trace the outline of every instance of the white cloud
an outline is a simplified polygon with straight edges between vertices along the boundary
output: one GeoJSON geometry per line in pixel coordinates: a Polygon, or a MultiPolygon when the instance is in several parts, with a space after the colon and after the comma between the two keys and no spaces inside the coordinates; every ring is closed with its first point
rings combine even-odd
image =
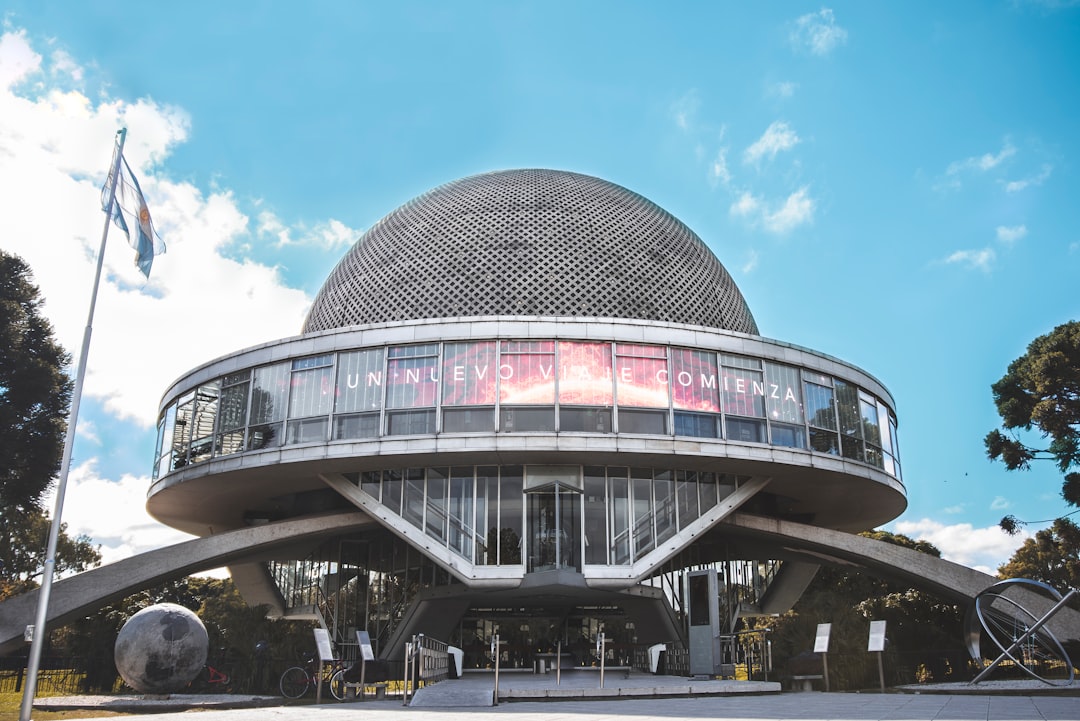
{"type": "MultiPolygon", "coordinates": [[[[149,101],[92,100],[77,91],[36,86],[32,98],[11,90],[23,79],[47,82],[50,74],[21,31],[0,35],[0,150],[4,171],[0,176],[0,194],[7,206],[21,211],[0,216],[0,245],[28,261],[45,301],[44,308],[64,346],[75,353],[80,348],[104,216],[98,199],[117,128],[129,127],[125,156],[141,182],[157,227],[169,250],[156,260],[148,282],[133,266],[133,254],[121,233],[111,231],[94,323],[84,395],[102,400],[108,413],[149,426],[155,422],[157,398],[178,375],[216,356],[299,332],[309,301],[302,291],[286,287],[276,269],[250,260],[224,257],[224,248],[252,234],[248,220],[228,190],[205,195],[190,183],[172,181],[160,171],[174,146],[186,140],[191,122],[184,111],[149,101]]],[[[335,220],[303,232],[325,247],[340,243],[353,232],[335,220]]],[[[64,56],[65,73],[74,74],[69,57],[64,56]]]]}
{"type": "Polygon", "coordinates": [[[742,273],[747,274],[755,270],[759,262],[759,253],[755,250],[748,251],[746,260],[742,265],[740,269],[742,273]]]}
{"type": "Polygon", "coordinates": [[[951,515],[959,514],[964,512],[965,508],[963,504],[959,504],[941,509],[943,513],[951,515]]]}
{"type": "Polygon", "coordinates": [[[1052,166],[1048,164],[1044,164],[1039,173],[1033,176],[1019,180],[1007,182],[1005,185],[1006,192],[1018,192],[1032,186],[1041,186],[1050,176],[1052,172],[1052,166]]]}
{"type": "Polygon", "coordinates": [[[987,272],[989,271],[996,256],[995,250],[989,248],[975,250],[963,250],[957,251],[945,258],[943,262],[947,264],[956,264],[987,272]]]}
{"type": "Polygon", "coordinates": [[[25,30],[20,30],[16,32],[7,32],[0,36],[0,90],[5,90],[21,82],[40,69],[42,57],[33,50],[26,38],[25,30]]]}
{"type": "Polygon", "coordinates": [[[955,188],[960,186],[960,176],[971,173],[984,173],[997,167],[1007,159],[1016,154],[1017,150],[1007,139],[1001,149],[996,154],[990,153],[970,157],[950,163],[946,170],[946,178],[938,184],[938,188],[955,188]]]}
{"type": "Polygon", "coordinates": [[[819,12],[806,14],[798,18],[795,22],[795,28],[790,35],[790,40],[793,46],[798,49],[805,49],[814,55],[823,56],[828,54],[839,45],[846,43],[848,33],[844,28],[836,24],[833,10],[823,7],[819,12]]]}
{"type": "Polygon", "coordinates": [[[744,151],[744,162],[748,164],[757,164],[763,156],[767,156],[770,161],[780,152],[791,149],[801,141],[795,132],[785,121],[774,121],[766,130],[761,137],[744,151]]]}
{"type": "Polygon", "coordinates": [[[1005,498],[1001,496],[996,496],[990,504],[990,509],[996,511],[1008,509],[1012,504],[1005,498]]]}
{"type": "Polygon", "coordinates": [[[1011,245],[1023,238],[1027,235],[1028,231],[1025,225],[1021,225],[1012,227],[1004,226],[998,226],[996,229],[997,240],[1007,245],[1011,245]]]}
{"type": "Polygon", "coordinates": [[[259,236],[274,238],[278,247],[291,246],[312,246],[327,250],[350,247],[362,232],[348,227],[334,219],[308,227],[299,224],[296,228],[288,228],[272,211],[261,211],[258,216],[256,230],[259,236]]]}
{"type": "Polygon", "coordinates": [[[776,97],[784,99],[792,98],[799,84],[789,81],[781,81],[769,85],[766,89],[766,95],[770,97],[776,97]]]}
{"type": "Polygon", "coordinates": [[[732,182],[732,176],[727,164],[727,148],[721,148],[717,153],[709,169],[709,174],[710,182],[714,185],[718,183],[726,187],[732,182]]]}
{"type": "MultiPolygon", "coordinates": [[[[151,480],[146,476],[125,475],[119,480],[104,479],[96,470],[96,460],[92,459],[70,470],[62,518],[70,535],[85,535],[91,538],[95,545],[100,545],[103,564],[117,561],[139,553],[191,539],[190,535],[165,526],[150,516],[145,510],[146,492],[151,480]]],[[[47,508],[53,508],[51,499],[47,508]]]]}
{"type": "Polygon", "coordinates": [[[1025,530],[1014,536],[1008,535],[997,526],[975,528],[969,523],[948,525],[926,518],[915,521],[903,521],[894,523],[894,531],[911,537],[928,541],[942,551],[942,558],[995,575],[997,567],[1006,563],[1016,550],[1031,535],[1025,530]]]}
{"type": "Polygon", "coordinates": [[[816,206],[815,201],[810,197],[808,187],[803,187],[788,196],[782,203],[772,204],[748,192],[743,192],[732,204],[728,210],[731,215],[744,218],[753,226],[761,226],[768,232],[776,234],[785,234],[801,225],[812,222],[816,206]]]}
{"type": "Polygon", "coordinates": [[[685,94],[674,103],[672,107],[672,115],[678,128],[684,131],[690,130],[695,121],[698,109],[700,106],[700,100],[697,91],[692,89],[685,94]]]}

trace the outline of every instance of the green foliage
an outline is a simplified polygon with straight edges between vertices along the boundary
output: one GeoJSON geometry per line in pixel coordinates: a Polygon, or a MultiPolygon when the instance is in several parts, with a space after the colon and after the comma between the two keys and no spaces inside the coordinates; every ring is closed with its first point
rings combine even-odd
{"type": "Polygon", "coordinates": [[[63,371],[71,359],[54,338],[51,325],[41,313],[42,300],[25,261],[0,250],[0,439],[0,507],[5,508],[5,517],[38,508],[60,466],[72,383],[63,371]]]}
{"type": "Polygon", "coordinates": [[[1026,539],[1006,564],[997,568],[1000,578],[1026,578],[1046,583],[1062,592],[1069,588],[1080,587],[1080,528],[1070,520],[1062,518],[1055,521],[1051,527],[1037,532],[1033,538],[1026,539]]]}
{"type": "MultiPolygon", "coordinates": [[[[0,532],[0,601],[37,588],[44,565],[51,522],[50,517],[37,509],[31,509],[19,514],[9,514],[5,512],[4,527],[0,532]]],[[[99,565],[101,558],[98,548],[85,536],[69,537],[66,532],[66,524],[62,524],[57,543],[54,573],[58,576],[81,571],[99,565]]]]}
{"type": "MultiPolygon", "coordinates": [[[[42,300],[24,260],[0,250],[0,505],[4,521],[0,526],[0,600],[37,588],[44,564],[51,521],[41,503],[60,467],[72,384],[64,372],[70,358],[54,338],[50,323],[41,315],[42,300]]],[[[58,540],[55,571],[57,575],[84,570],[100,563],[100,554],[88,537],[68,537],[62,528],[58,540]]]]}
{"type": "MultiPolygon", "coordinates": [[[[817,624],[832,623],[828,660],[831,690],[852,690],[877,687],[877,669],[866,649],[870,620],[885,620],[889,642],[885,657],[888,683],[951,680],[966,672],[966,656],[962,633],[963,610],[923,592],[873,577],[863,571],[837,567],[823,567],[791,612],[769,622],[774,630],[771,636],[775,666],[782,670],[790,658],[813,649],[817,624]]],[[[871,531],[860,535],[940,557],[940,551],[930,543],[882,531],[871,531]]]]}
{"type": "MultiPolygon", "coordinates": [[[[1080,322],[1070,321],[1031,342],[1025,354],[1011,363],[1005,375],[992,386],[993,397],[1004,429],[1013,433],[1009,435],[995,429],[986,435],[984,442],[989,459],[1002,461],[1008,470],[1028,470],[1033,460],[1051,460],[1063,475],[1062,497],[1070,506],[1080,506],[1080,474],[1073,470],[1080,465],[1080,322]],[[1045,448],[1032,447],[1017,436],[1018,431],[1033,431],[1047,443],[1045,448]]],[[[1005,517],[999,525],[1009,533],[1015,533],[1022,522],[1013,517],[1005,517]]]]}
{"type": "MultiPolygon", "coordinates": [[[[207,630],[209,647],[208,663],[231,676],[229,687],[232,692],[275,693],[276,679],[285,667],[296,664],[304,652],[315,651],[311,624],[270,620],[265,606],[248,607],[231,580],[200,577],[187,577],[131,595],[57,631],[52,635],[53,655],[83,658],[87,675],[85,691],[109,691],[117,680],[113,652],[116,636],[129,618],[139,611],[157,603],[176,603],[198,614],[207,630]],[[258,642],[265,642],[269,652],[260,655],[255,649],[258,642]]],[[[208,689],[213,692],[226,689],[208,689]]]]}

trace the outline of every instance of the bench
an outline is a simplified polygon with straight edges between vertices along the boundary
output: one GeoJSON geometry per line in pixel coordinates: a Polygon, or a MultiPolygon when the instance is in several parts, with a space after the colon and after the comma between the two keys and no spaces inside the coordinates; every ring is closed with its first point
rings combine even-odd
{"type": "Polygon", "coordinates": [[[795,675],[791,677],[793,690],[804,691],[802,692],[813,691],[813,681],[818,680],[823,680],[824,676],[822,675],[795,675]]]}

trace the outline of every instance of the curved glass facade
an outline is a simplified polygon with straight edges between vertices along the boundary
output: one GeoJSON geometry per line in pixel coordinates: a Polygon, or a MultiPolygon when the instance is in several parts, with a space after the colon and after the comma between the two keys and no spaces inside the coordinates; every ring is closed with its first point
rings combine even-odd
{"type": "Polygon", "coordinates": [[[487,340],[368,347],[301,357],[229,373],[186,390],[168,402],[159,419],[154,478],[215,457],[294,444],[341,442],[385,437],[450,433],[566,433],[635,434],[713,439],[800,449],[866,463],[900,479],[895,413],[882,399],[845,379],[758,357],[667,345],[571,340],[487,340]]]}
{"type": "Polygon", "coordinates": [[[705,472],[627,467],[521,465],[412,468],[345,474],[364,492],[445,548],[474,565],[525,566],[528,572],[565,568],[580,571],[587,565],[628,565],[637,561],[708,512],[737,488],[737,478],[705,472]]]}

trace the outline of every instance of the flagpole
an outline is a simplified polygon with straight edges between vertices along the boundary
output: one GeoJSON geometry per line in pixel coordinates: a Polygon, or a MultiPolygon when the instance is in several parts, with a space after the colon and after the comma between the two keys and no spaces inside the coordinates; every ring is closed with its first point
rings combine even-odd
{"type": "Polygon", "coordinates": [[[34,627],[26,629],[32,633],[31,646],[20,713],[20,721],[30,721],[43,646],[47,638],[46,627],[58,539],[61,528],[61,519],[89,350],[94,315],[109,227],[112,222],[116,191],[126,134],[126,127],[117,132],[118,137],[111,173],[111,185],[106,206],[106,217],[100,244],[87,321],[78,362],[64,445],[53,516],[50,529],[34,627]]]}

